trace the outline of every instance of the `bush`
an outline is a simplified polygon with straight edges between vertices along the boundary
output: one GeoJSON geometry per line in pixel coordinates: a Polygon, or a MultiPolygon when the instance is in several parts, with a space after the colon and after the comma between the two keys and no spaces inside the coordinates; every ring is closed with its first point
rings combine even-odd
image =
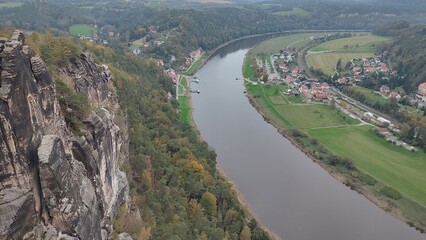
{"type": "Polygon", "coordinates": [[[380,190],[380,193],[392,199],[397,200],[401,198],[402,196],[400,192],[393,188],[386,186],[384,187],[380,190]]]}
{"type": "Polygon", "coordinates": [[[64,82],[59,80],[55,82],[56,90],[60,104],[65,116],[65,120],[68,126],[79,133],[82,123],[81,123],[88,114],[90,110],[90,104],[86,95],[81,93],[77,93],[69,88],[64,82]]]}
{"type": "Polygon", "coordinates": [[[298,129],[293,129],[292,128],[291,133],[294,137],[304,137],[307,135],[300,130],[298,129]]]}
{"type": "Polygon", "coordinates": [[[352,159],[348,158],[345,158],[343,161],[344,166],[349,170],[353,170],[355,167],[352,159]]]}
{"type": "Polygon", "coordinates": [[[371,175],[365,174],[360,172],[356,177],[358,179],[363,183],[368,185],[373,186],[377,183],[377,180],[370,176],[371,175]]]}

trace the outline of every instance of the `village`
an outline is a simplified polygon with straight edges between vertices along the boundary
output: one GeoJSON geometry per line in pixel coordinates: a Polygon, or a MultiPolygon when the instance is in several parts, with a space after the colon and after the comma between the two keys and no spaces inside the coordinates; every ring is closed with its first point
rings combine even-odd
{"type": "MultiPolygon", "coordinates": [[[[259,78],[261,84],[287,84],[288,88],[287,92],[282,92],[282,96],[301,96],[304,103],[321,103],[332,104],[355,119],[359,119],[364,124],[372,125],[376,127],[376,133],[397,146],[401,146],[410,151],[418,151],[418,149],[402,141],[397,136],[401,133],[400,125],[396,122],[392,122],[388,116],[369,107],[343,94],[338,88],[331,86],[326,82],[320,82],[316,77],[310,77],[305,69],[298,64],[297,59],[298,52],[293,49],[284,49],[277,53],[271,54],[271,64],[265,59],[262,60],[256,59],[257,66],[267,77],[259,78]]],[[[345,85],[355,85],[365,79],[371,74],[376,74],[380,73],[386,77],[396,73],[389,68],[388,64],[383,62],[381,58],[377,57],[368,58],[354,59],[348,63],[349,69],[344,77],[334,77],[332,83],[334,86],[345,85]]],[[[394,98],[398,101],[402,98],[401,94],[385,85],[382,85],[379,91],[373,92],[385,99],[394,98]]],[[[413,100],[420,106],[426,105],[426,83],[420,84],[413,100]]]]}

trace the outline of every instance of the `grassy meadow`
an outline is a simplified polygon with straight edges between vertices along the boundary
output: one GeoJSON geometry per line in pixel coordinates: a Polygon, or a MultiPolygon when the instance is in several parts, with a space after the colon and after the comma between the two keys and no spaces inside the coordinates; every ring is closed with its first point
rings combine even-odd
{"type": "Polygon", "coordinates": [[[69,32],[73,35],[75,36],[79,35],[84,36],[89,36],[94,34],[97,33],[97,29],[88,25],[82,24],[76,24],[69,27],[69,32]]]}
{"type": "Polygon", "coordinates": [[[190,124],[192,121],[191,117],[191,113],[190,100],[188,96],[180,96],[178,97],[179,107],[179,117],[182,122],[190,124]]]}
{"type": "Polygon", "coordinates": [[[302,97],[298,95],[287,95],[283,94],[287,91],[288,86],[284,84],[278,85],[256,85],[254,86],[249,84],[247,87],[248,91],[253,95],[262,107],[268,109],[274,122],[284,121],[283,126],[290,127],[295,127],[300,129],[307,130],[314,128],[318,128],[336,126],[344,126],[357,124],[361,121],[352,118],[335,107],[326,104],[318,103],[305,104],[302,97]]]}
{"type": "Polygon", "coordinates": [[[250,52],[254,54],[259,54],[264,53],[268,55],[277,52],[282,49],[289,47],[295,47],[297,50],[307,45],[310,41],[310,37],[320,37],[325,36],[329,34],[335,34],[331,32],[323,32],[321,33],[307,33],[290,35],[271,39],[263,42],[255,46],[250,52]]]}
{"type": "Polygon", "coordinates": [[[423,152],[410,152],[403,148],[389,143],[384,139],[374,134],[371,130],[372,126],[355,126],[357,127],[334,128],[315,129],[309,130],[309,135],[315,137],[324,145],[332,151],[342,156],[350,156],[354,162],[355,166],[387,185],[397,190],[405,196],[426,207],[426,179],[424,174],[426,171],[426,154],[423,152]]]}
{"type": "Polygon", "coordinates": [[[316,69],[320,69],[323,73],[327,75],[331,75],[334,74],[336,65],[336,64],[339,58],[342,62],[342,66],[345,66],[345,64],[355,58],[364,58],[375,57],[374,53],[346,53],[334,52],[330,52],[328,53],[314,54],[310,54],[306,56],[306,60],[309,66],[310,66],[316,69]]]}
{"type": "Polygon", "coordinates": [[[295,7],[290,11],[280,11],[272,13],[275,15],[282,16],[291,16],[295,15],[304,16],[309,16],[310,14],[311,13],[303,9],[295,7]]]}
{"type": "MultiPolygon", "coordinates": [[[[360,121],[352,118],[333,106],[321,103],[306,103],[302,97],[298,95],[286,94],[288,86],[284,84],[268,85],[246,83],[246,88],[250,97],[265,117],[277,128],[286,130],[292,138],[308,151],[336,170],[341,172],[356,184],[362,184],[366,190],[378,197],[379,201],[387,202],[402,211],[403,219],[414,222],[420,226],[426,226],[426,180],[425,176],[426,168],[426,152],[412,152],[388,142],[383,138],[370,131],[375,127],[368,125],[359,125],[360,121]],[[394,199],[389,193],[389,189],[395,192],[403,197],[394,199]],[[354,168],[347,167],[344,161],[348,161],[353,163],[354,168]],[[337,157],[340,162],[333,164],[331,160],[337,157]],[[297,129],[302,133],[297,133],[297,129]]],[[[312,49],[316,51],[336,51],[332,53],[320,53],[308,56],[307,60],[313,60],[310,56],[323,56],[321,61],[332,60],[327,63],[334,66],[339,58],[349,61],[354,58],[374,56],[373,47],[388,39],[369,34],[350,38],[327,42],[312,49]]],[[[308,44],[308,36],[313,34],[298,34],[266,41],[256,46],[246,57],[243,67],[243,77],[253,79],[254,70],[251,64],[255,55],[270,54],[286,46],[298,43],[308,44]]],[[[387,100],[370,90],[357,87],[361,91],[371,100],[381,102],[387,100]]]]}
{"type": "Polygon", "coordinates": [[[204,58],[203,59],[204,53],[202,53],[201,57],[194,62],[192,64],[188,70],[186,70],[185,74],[189,75],[193,75],[203,64],[204,58]]]}
{"type": "Polygon", "coordinates": [[[309,50],[309,54],[305,57],[308,65],[316,69],[319,69],[328,75],[333,74],[339,57],[342,61],[342,65],[344,65],[349,61],[355,58],[364,58],[375,57],[376,47],[382,43],[390,40],[390,38],[375,35],[368,33],[359,33],[355,36],[347,38],[343,38],[325,42],[314,47],[309,50]]]}

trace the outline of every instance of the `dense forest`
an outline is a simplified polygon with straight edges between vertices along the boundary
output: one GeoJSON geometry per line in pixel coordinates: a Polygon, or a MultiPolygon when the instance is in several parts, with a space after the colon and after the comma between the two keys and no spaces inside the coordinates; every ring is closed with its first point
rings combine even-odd
{"type": "MultiPolygon", "coordinates": [[[[170,98],[167,93],[175,91],[172,83],[155,63],[102,46],[73,40],[68,38],[34,33],[27,37],[27,43],[44,58],[49,67],[50,71],[54,73],[58,66],[66,67],[80,52],[88,52],[101,64],[107,64],[113,73],[115,86],[124,109],[122,113],[128,115],[130,146],[130,161],[122,167],[127,173],[130,182],[132,205],[129,209],[121,207],[113,223],[116,233],[126,231],[136,239],[246,239],[269,239],[269,235],[261,229],[255,219],[250,218],[240,204],[229,182],[221,176],[216,168],[216,153],[209,148],[206,142],[202,141],[191,126],[180,121],[176,112],[177,102],[174,98],[170,98]]],[[[70,89],[66,89],[60,79],[56,77],[57,93],[67,100],[67,106],[73,108],[73,112],[78,113],[76,118],[66,118],[67,123],[74,131],[84,120],[84,112],[88,110],[82,106],[88,106],[86,99],[70,89]]]]}
{"type": "Polygon", "coordinates": [[[116,47],[124,47],[129,43],[142,37],[149,35],[147,29],[151,26],[156,26],[158,32],[170,33],[165,44],[150,48],[148,54],[158,57],[174,55],[179,59],[183,58],[191,51],[200,47],[205,50],[210,50],[227,41],[240,37],[249,35],[299,29],[312,30],[319,29],[326,30],[345,29],[370,30],[400,16],[410,15],[415,16],[418,9],[413,7],[402,10],[398,7],[389,7],[379,3],[350,3],[321,1],[309,1],[274,1],[262,3],[227,4],[223,5],[195,4],[166,2],[159,7],[153,7],[147,2],[132,1],[126,2],[110,1],[106,5],[101,1],[93,3],[82,1],[48,3],[39,1],[33,1],[25,2],[22,6],[13,8],[0,8],[0,27],[16,27],[22,29],[41,31],[49,31],[57,35],[68,34],[68,27],[74,24],[89,24],[102,26],[111,31],[120,33],[120,41],[109,41],[116,47]],[[281,14],[299,7],[306,14],[281,14]]]}

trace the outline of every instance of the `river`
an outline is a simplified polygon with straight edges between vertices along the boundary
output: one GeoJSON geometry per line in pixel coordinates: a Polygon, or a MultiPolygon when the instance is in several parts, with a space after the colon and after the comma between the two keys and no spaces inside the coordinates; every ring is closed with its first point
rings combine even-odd
{"type": "Polygon", "coordinates": [[[193,90],[200,90],[201,94],[192,94],[193,118],[203,138],[216,150],[218,165],[235,184],[263,225],[283,239],[288,240],[383,240],[409,240],[426,239],[426,235],[420,233],[403,222],[389,215],[365,198],[336,180],[277,132],[275,128],[264,121],[260,114],[251,106],[244,94],[243,82],[235,79],[243,77],[241,71],[243,59],[249,48],[260,40],[256,40],[246,40],[234,43],[218,51],[196,74],[200,79],[200,84],[190,83],[193,90]]]}

